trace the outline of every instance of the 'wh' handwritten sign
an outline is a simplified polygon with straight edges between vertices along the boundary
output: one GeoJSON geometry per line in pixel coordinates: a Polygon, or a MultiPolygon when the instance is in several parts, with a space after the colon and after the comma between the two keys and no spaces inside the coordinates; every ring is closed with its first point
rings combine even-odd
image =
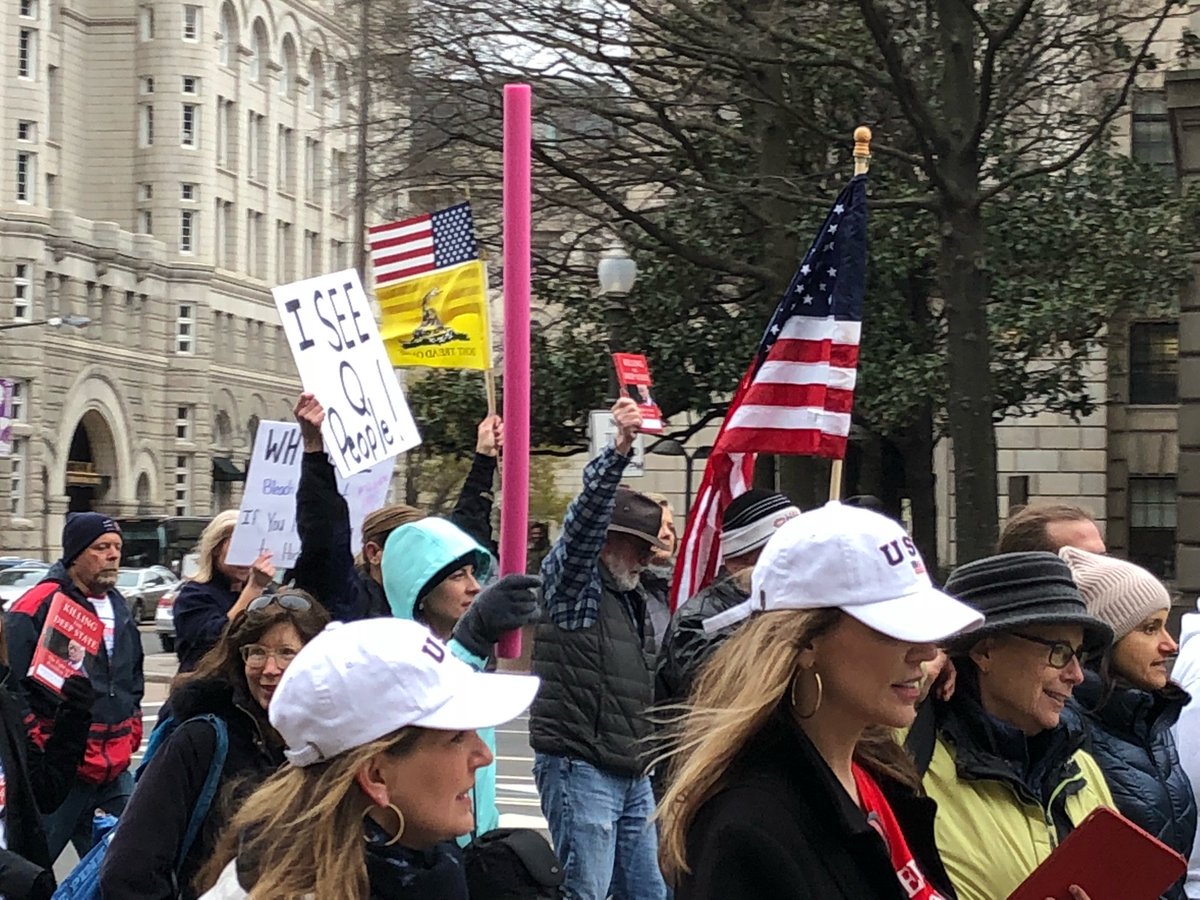
{"type": "Polygon", "coordinates": [[[313,393],[327,412],[322,432],[326,446],[339,473],[345,478],[418,445],[421,440],[382,343],[369,301],[355,270],[350,269],[273,288],[273,295],[305,389],[313,393]]]}
{"type": "MultiPolygon", "coordinates": [[[[303,449],[299,425],[295,423],[264,421],[259,423],[238,519],[225,560],[231,565],[251,565],[260,554],[269,551],[273,554],[273,564],[280,569],[292,567],[301,551],[297,525],[297,495],[301,474],[303,449]]],[[[338,478],[338,489],[348,504],[351,536],[351,552],[357,554],[361,548],[361,524],[366,515],[380,508],[385,504],[394,466],[393,459],[387,459],[347,479],[338,478]]]]}

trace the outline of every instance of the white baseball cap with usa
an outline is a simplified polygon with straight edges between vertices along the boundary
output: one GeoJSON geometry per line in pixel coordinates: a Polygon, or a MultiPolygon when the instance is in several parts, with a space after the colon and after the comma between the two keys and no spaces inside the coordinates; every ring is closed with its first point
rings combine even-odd
{"type": "Polygon", "coordinates": [[[704,627],[710,633],[762,611],[837,608],[871,628],[894,639],[915,643],[936,642],[980,626],[984,618],[978,611],[935,588],[914,542],[900,524],[879,513],[833,501],[801,514],[784,524],[767,543],[753,570],[750,599],[706,621],[704,627]]]}

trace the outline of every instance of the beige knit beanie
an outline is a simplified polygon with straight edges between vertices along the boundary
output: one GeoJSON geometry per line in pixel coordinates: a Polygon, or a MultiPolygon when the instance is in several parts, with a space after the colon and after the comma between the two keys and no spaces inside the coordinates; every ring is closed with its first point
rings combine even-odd
{"type": "Polygon", "coordinates": [[[1069,546],[1059,549],[1059,555],[1068,565],[1089,612],[1110,626],[1114,632],[1114,644],[1134,629],[1137,625],[1156,612],[1168,610],[1170,606],[1170,596],[1168,590],[1155,576],[1145,569],[1127,561],[1093,553],[1069,546]]]}

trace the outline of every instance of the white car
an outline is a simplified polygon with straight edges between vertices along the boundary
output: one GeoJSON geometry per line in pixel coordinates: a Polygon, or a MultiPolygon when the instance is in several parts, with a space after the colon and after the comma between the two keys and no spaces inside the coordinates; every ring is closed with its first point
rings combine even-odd
{"type": "Polygon", "coordinates": [[[16,566],[0,571],[0,601],[3,605],[3,609],[7,611],[11,605],[32,587],[44,579],[50,567],[43,564],[37,565],[16,566]]]}

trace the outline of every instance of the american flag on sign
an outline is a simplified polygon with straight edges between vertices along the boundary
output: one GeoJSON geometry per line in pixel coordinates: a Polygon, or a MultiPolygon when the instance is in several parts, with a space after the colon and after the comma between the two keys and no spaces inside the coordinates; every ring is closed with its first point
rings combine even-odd
{"type": "Polygon", "coordinates": [[[720,566],[720,520],[728,503],[751,487],[758,453],[803,455],[844,458],[849,433],[859,347],[867,261],[867,222],[866,175],[856,176],[839,195],[771,319],[753,359],[736,392],[708,460],[703,480],[692,508],[676,566],[672,594],[673,609],[710,583],[720,566]]]}
{"type": "Polygon", "coordinates": [[[402,221],[369,228],[369,238],[376,286],[397,282],[433,271],[455,266],[477,259],[480,252],[473,231],[473,218],[469,202],[465,202],[448,208],[402,221]]]}

